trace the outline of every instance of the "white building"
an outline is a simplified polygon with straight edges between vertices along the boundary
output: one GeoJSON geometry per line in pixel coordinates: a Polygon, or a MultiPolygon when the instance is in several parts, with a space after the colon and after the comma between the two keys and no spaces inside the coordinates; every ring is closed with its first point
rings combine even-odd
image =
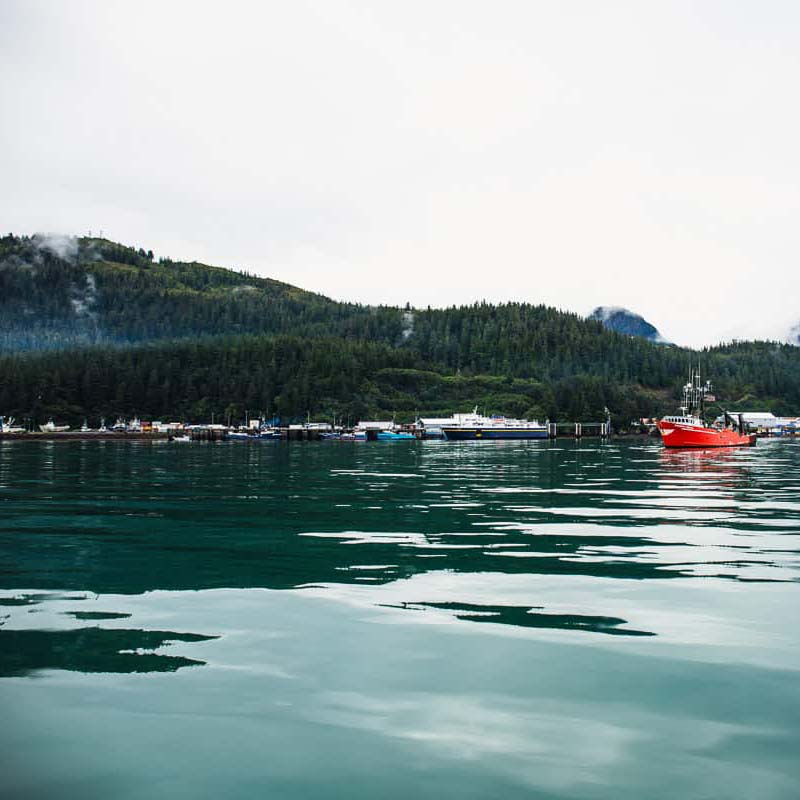
{"type": "MultiPolygon", "coordinates": [[[[770,412],[728,412],[729,416],[738,422],[740,416],[747,427],[752,430],[760,429],[769,430],[780,427],[792,420],[785,418],[777,417],[770,412]]],[[[724,415],[719,415],[714,422],[721,424],[725,423],[724,415]]]]}

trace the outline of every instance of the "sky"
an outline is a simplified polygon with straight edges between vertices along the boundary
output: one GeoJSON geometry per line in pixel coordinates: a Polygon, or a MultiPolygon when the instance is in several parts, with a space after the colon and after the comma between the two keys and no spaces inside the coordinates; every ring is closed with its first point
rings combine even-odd
{"type": "Polygon", "coordinates": [[[771,0],[736,1],[446,0],[283,2],[157,2],[0,0],[0,232],[103,235],[166,256],[247,270],[342,299],[371,303],[443,306],[480,300],[543,303],[587,315],[597,305],[621,305],[645,316],[672,342],[696,346],[737,338],[782,338],[800,318],[800,3],[771,0]]]}

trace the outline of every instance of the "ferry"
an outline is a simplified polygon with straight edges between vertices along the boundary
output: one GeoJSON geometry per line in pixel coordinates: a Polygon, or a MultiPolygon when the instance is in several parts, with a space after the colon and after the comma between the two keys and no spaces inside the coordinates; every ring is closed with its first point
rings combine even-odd
{"type": "Polygon", "coordinates": [[[454,441],[473,440],[495,440],[544,439],[548,438],[548,429],[546,424],[540,423],[536,420],[513,419],[498,415],[487,417],[477,413],[477,406],[471,414],[454,414],[452,420],[441,425],[441,430],[445,439],[454,441]]]}
{"type": "Polygon", "coordinates": [[[683,388],[683,403],[680,408],[681,414],[677,416],[666,416],[656,423],[665,448],[713,448],[720,447],[753,446],[756,442],[756,435],[747,432],[745,423],[741,415],[736,419],[725,412],[723,424],[708,427],[702,420],[705,400],[713,399],[711,381],[701,384],[700,369],[690,371],[690,380],[683,388]]]}

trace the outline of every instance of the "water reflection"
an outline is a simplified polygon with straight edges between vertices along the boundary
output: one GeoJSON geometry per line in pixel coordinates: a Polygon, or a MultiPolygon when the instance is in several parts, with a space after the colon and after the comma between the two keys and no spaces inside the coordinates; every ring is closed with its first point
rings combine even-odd
{"type": "Polygon", "coordinates": [[[0,767],[9,797],[148,797],[265,794],[291,798],[439,797],[444,792],[466,798],[797,797],[800,784],[796,755],[800,698],[800,645],[795,631],[800,543],[800,450],[791,443],[709,455],[666,453],[650,442],[466,446],[420,443],[398,446],[153,446],[111,443],[0,446],[0,704],[7,721],[0,732],[0,767]]]}
{"type": "MultiPolygon", "coordinates": [[[[615,587],[704,579],[763,584],[798,581],[799,458],[796,446],[714,451],[669,451],[652,444],[497,443],[490,446],[413,443],[402,446],[172,446],[100,442],[56,445],[23,443],[0,446],[0,496],[4,500],[0,528],[3,588],[14,591],[0,605],[47,603],[47,591],[88,591],[129,596],[157,590],[244,588],[314,591],[368,605],[447,610],[450,619],[471,623],[490,622],[529,630],[544,629],[620,635],[663,635],[664,620],[642,620],[642,604],[630,603],[625,592],[601,614],[597,597],[587,591],[563,603],[565,588],[602,580],[615,587]],[[489,594],[478,597],[473,587],[486,575],[492,576],[489,594]],[[511,603],[508,586],[526,586],[511,603]]],[[[71,612],[72,619],[111,622],[128,612],[71,612]]]]}
{"type": "Polygon", "coordinates": [[[203,665],[204,661],[173,655],[153,652],[178,642],[198,642],[216,638],[190,633],[181,633],[151,630],[105,629],[97,627],[67,630],[0,630],[0,677],[18,676],[49,669],[56,669],[89,673],[126,673],[173,672],[183,667],[203,665]]]}
{"type": "Polygon", "coordinates": [[[422,610],[435,609],[450,612],[457,620],[516,626],[524,628],[539,628],[587,631],[614,635],[635,636],[650,636],[654,633],[624,627],[626,620],[613,617],[566,614],[542,613],[536,609],[522,606],[497,606],[444,602],[432,603],[404,603],[401,608],[422,610]]]}

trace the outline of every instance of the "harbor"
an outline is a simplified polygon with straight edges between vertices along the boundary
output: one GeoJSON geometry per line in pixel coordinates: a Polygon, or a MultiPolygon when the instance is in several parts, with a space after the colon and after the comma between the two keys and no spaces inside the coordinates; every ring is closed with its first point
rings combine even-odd
{"type": "Polygon", "coordinates": [[[313,422],[282,424],[277,420],[253,419],[239,425],[234,424],[145,421],[135,418],[130,421],[119,419],[110,429],[102,421],[99,428],[90,428],[86,422],[79,428],[56,424],[51,420],[37,427],[18,426],[12,418],[0,418],[0,440],[75,441],[147,441],[160,440],[188,442],[262,442],[275,441],[298,442],[324,441],[333,442],[384,442],[418,440],[471,441],[516,440],[569,438],[580,439],[586,437],[607,438],[612,435],[611,421],[559,422],[511,419],[502,415],[482,416],[474,409],[472,413],[456,414],[446,418],[418,418],[412,423],[399,423],[392,420],[362,420],[351,426],[325,422],[313,422]]]}
{"type": "MultiPolygon", "coordinates": [[[[304,422],[284,421],[279,418],[253,417],[247,416],[239,423],[204,422],[145,420],[134,417],[129,420],[120,417],[109,427],[102,417],[97,428],[90,427],[86,418],[78,429],[52,420],[36,425],[30,417],[20,426],[13,417],[0,417],[0,440],[73,441],[146,441],[207,442],[389,442],[417,440],[470,441],[583,439],[587,438],[608,439],[614,436],[658,436],[660,421],[646,418],[632,421],[623,431],[614,430],[608,409],[603,420],[564,421],[515,419],[500,414],[484,415],[476,407],[470,412],[458,412],[446,417],[430,417],[416,416],[412,422],[398,422],[394,419],[360,420],[353,424],[344,424],[334,416],[332,421],[312,420],[310,413],[304,422]]],[[[713,421],[717,430],[734,423],[752,440],[765,437],[795,438],[800,434],[800,418],[776,416],[769,412],[731,412],[713,421]]]]}

